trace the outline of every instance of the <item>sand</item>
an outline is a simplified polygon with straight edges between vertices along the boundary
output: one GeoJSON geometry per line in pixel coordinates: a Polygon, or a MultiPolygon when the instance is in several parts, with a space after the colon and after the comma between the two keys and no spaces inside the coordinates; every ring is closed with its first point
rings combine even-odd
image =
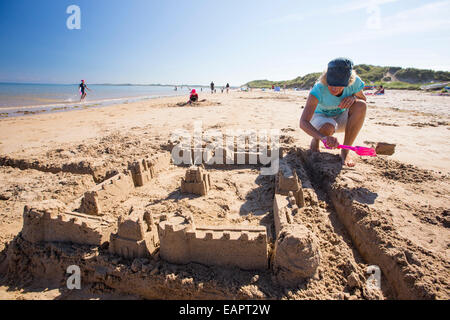
{"type": "MultiPolygon", "coordinates": [[[[210,95],[205,93],[204,97],[213,105],[197,107],[178,107],[176,103],[183,103],[186,99],[178,97],[157,99],[96,109],[91,109],[51,114],[45,114],[6,119],[1,120],[0,133],[1,139],[0,154],[29,157],[35,154],[54,149],[55,144],[72,143],[81,143],[88,139],[104,137],[116,133],[141,135],[154,141],[165,140],[175,129],[192,128],[192,122],[198,120],[203,121],[205,130],[211,128],[247,128],[250,122],[252,128],[291,128],[295,130],[293,134],[297,145],[309,146],[309,138],[298,129],[298,123],[308,92],[296,92],[284,95],[256,91],[251,93],[238,93],[210,95]]],[[[433,96],[429,93],[413,91],[391,91],[385,96],[368,96],[369,108],[365,125],[355,145],[367,145],[373,142],[383,142],[397,144],[397,149],[393,159],[428,169],[449,172],[450,155],[446,151],[450,113],[448,97],[433,96]]]]}
{"type": "MultiPolygon", "coordinates": [[[[229,297],[252,298],[365,299],[374,298],[362,289],[347,283],[362,282],[367,264],[377,262],[393,272],[383,280],[385,288],[377,298],[419,298],[444,299],[449,297],[449,222],[448,218],[450,158],[448,138],[450,126],[450,99],[425,93],[412,91],[390,91],[384,96],[369,96],[367,120],[355,145],[374,146],[380,142],[396,145],[395,154],[374,159],[363,159],[355,156],[357,164],[355,169],[338,168],[335,153],[324,150],[322,155],[314,156],[305,151],[311,139],[297,127],[308,92],[269,93],[255,90],[249,93],[205,94],[199,98],[208,100],[198,105],[179,107],[186,99],[178,97],[157,99],[107,107],[49,114],[0,119],[0,251],[7,246],[21,230],[23,206],[31,201],[54,199],[69,203],[81,196],[83,192],[125,168],[128,162],[155,152],[170,149],[169,138],[175,129],[193,130],[194,121],[202,121],[204,129],[282,129],[281,142],[292,152],[290,162],[298,164],[297,170],[305,188],[310,190],[307,213],[298,221],[316,234],[322,254],[318,277],[296,290],[286,291],[271,285],[269,274],[260,274],[259,286],[247,282],[257,275],[243,271],[234,284],[223,283],[229,289],[208,298],[229,297]],[[353,204],[345,201],[346,196],[369,207],[376,215],[367,221],[346,217],[353,204]],[[399,259],[401,255],[406,266],[392,269],[390,259],[399,259]],[[363,239],[369,237],[376,247],[365,246],[363,239]]],[[[214,187],[207,197],[178,201],[176,193],[185,170],[175,167],[167,174],[159,177],[152,191],[149,207],[156,211],[188,208],[199,221],[210,224],[233,223],[271,226],[271,204],[272,190],[260,186],[272,184],[271,178],[260,178],[253,168],[243,168],[231,171],[210,170],[214,187]]],[[[45,290],[45,283],[32,290],[32,295],[25,293],[31,285],[14,287],[5,284],[0,290],[0,296],[10,299],[99,298],[126,298],[134,295],[93,289],[78,296],[65,292],[45,290]]],[[[158,261],[162,275],[168,277],[173,267],[158,261]]],[[[174,270],[180,273],[193,272],[195,278],[203,273],[189,268],[174,270]]],[[[141,297],[158,298],[143,289],[141,297]]],[[[226,271],[215,268],[214,272],[226,278],[226,271]]],[[[115,211],[119,216],[124,209],[119,206],[115,211]]],[[[132,205],[145,205],[136,200],[132,205]]]]}

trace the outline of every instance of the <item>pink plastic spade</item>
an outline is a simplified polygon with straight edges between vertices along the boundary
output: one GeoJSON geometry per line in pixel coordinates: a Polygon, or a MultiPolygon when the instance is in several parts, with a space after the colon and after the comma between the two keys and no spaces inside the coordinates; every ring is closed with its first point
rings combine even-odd
{"type": "MultiPolygon", "coordinates": [[[[340,145],[336,148],[341,149],[345,149],[353,151],[359,155],[360,156],[366,156],[375,157],[377,156],[376,151],[375,149],[357,146],[358,147],[353,147],[344,145],[340,145]]],[[[322,141],[327,149],[332,149],[326,144],[326,140],[324,140],[322,141]]]]}

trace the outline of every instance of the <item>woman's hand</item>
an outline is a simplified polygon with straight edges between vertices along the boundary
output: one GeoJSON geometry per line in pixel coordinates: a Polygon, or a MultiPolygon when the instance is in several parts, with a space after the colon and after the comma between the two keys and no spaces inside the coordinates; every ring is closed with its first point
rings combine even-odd
{"type": "Polygon", "coordinates": [[[326,145],[324,146],[331,149],[334,149],[338,147],[339,145],[338,139],[334,137],[330,136],[328,136],[323,139],[322,138],[322,142],[326,145]]]}
{"type": "Polygon", "coordinates": [[[342,100],[339,106],[342,109],[347,109],[351,107],[356,101],[356,97],[352,96],[348,97],[347,97],[342,100]]]}

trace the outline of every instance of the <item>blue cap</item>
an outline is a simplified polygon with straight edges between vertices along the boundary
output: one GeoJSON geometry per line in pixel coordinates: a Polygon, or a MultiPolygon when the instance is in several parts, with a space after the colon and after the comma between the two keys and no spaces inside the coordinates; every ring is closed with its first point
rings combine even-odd
{"type": "Polygon", "coordinates": [[[354,65],[352,60],[345,58],[337,58],[332,61],[328,64],[327,77],[327,81],[328,85],[332,86],[341,87],[348,87],[349,83],[354,65]]]}

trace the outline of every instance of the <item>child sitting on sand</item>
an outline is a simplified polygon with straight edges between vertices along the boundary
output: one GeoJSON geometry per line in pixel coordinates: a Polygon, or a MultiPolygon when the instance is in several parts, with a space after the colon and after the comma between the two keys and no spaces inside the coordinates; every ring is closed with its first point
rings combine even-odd
{"type": "Polygon", "coordinates": [[[198,94],[197,94],[195,89],[194,88],[191,92],[190,99],[188,102],[188,104],[190,104],[198,102],[199,98],[198,94]]]}
{"type": "MultiPolygon", "coordinates": [[[[363,92],[364,86],[364,82],[358,77],[353,69],[353,62],[345,58],[337,58],[329,63],[327,71],[322,75],[311,91],[300,121],[300,128],[313,138],[311,144],[311,150],[319,153],[320,141],[332,148],[337,148],[340,144],[337,138],[332,136],[337,132],[345,131],[344,145],[352,146],[363,125],[365,119],[367,106],[366,103],[366,98],[363,92]]],[[[341,156],[343,164],[353,168],[356,164],[350,157],[348,150],[341,150],[341,156]]]]}
{"type": "Polygon", "coordinates": [[[374,95],[383,95],[385,94],[385,90],[383,86],[381,84],[380,86],[376,92],[375,91],[374,95]]]}

